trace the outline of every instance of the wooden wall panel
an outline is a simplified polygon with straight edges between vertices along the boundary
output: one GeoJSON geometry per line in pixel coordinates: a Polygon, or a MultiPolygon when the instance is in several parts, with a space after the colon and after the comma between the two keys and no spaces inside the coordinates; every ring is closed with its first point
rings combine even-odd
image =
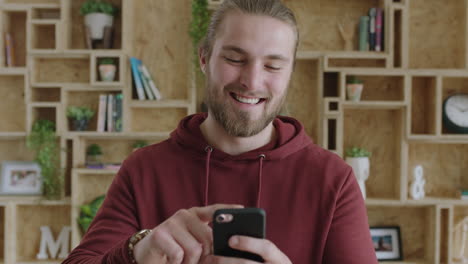
{"type": "Polygon", "coordinates": [[[35,61],[34,77],[34,81],[38,82],[53,83],[90,83],[90,65],[89,58],[37,58],[35,61]]]}
{"type": "Polygon", "coordinates": [[[141,59],[153,76],[156,85],[160,90],[163,98],[170,99],[189,99],[188,89],[191,83],[189,78],[192,59],[191,39],[189,38],[188,31],[191,18],[191,7],[188,2],[179,0],[175,1],[164,1],[144,0],[144,1],[134,1],[134,19],[133,23],[134,47],[131,55],[141,59]]]}
{"type": "Polygon", "coordinates": [[[437,0],[411,0],[409,3],[409,58],[410,68],[465,68],[465,61],[466,43],[465,38],[466,32],[465,28],[466,20],[466,11],[465,0],[451,0],[450,3],[437,0]]]}
{"type": "Polygon", "coordinates": [[[187,108],[176,108],[172,109],[168,108],[156,108],[152,109],[148,108],[136,108],[132,110],[132,123],[131,127],[132,131],[139,132],[170,132],[176,128],[179,123],[179,121],[187,115],[187,108]]]}

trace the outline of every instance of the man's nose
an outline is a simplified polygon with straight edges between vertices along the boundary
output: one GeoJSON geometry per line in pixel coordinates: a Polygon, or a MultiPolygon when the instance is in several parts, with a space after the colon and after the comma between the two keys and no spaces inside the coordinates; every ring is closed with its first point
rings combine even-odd
{"type": "Polygon", "coordinates": [[[241,84],[243,85],[245,89],[250,90],[256,90],[260,88],[262,84],[263,80],[263,66],[258,63],[251,63],[244,66],[241,73],[240,80],[241,84]]]}

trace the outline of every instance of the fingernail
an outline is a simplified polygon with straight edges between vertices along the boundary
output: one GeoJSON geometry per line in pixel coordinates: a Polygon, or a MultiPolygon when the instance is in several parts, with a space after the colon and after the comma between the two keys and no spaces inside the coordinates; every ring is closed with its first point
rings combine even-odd
{"type": "Polygon", "coordinates": [[[229,242],[231,246],[234,246],[238,244],[239,242],[239,240],[237,236],[232,236],[234,237],[231,237],[229,242]]]}

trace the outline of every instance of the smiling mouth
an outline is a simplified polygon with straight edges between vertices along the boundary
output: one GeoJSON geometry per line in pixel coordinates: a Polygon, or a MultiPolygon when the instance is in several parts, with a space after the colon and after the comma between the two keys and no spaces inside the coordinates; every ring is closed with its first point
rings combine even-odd
{"type": "Polygon", "coordinates": [[[264,98],[260,98],[248,97],[244,97],[237,94],[231,92],[230,94],[232,98],[241,103],[253,105],[261,103],[267,99],[264,98]]]}

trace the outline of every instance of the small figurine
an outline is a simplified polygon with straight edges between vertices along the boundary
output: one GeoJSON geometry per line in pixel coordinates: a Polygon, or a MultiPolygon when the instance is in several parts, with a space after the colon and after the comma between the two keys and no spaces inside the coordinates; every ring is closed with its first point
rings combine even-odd
{"type": "Polygon", "coordinates": [[[423,170],[422,166],[419,165],[414,168],[413,173],[413,181],[410,188],[410,193],[411,197],[415,200],[423,199],[425,196],[424,186],[425,184],[425,180],[423,176],[423,170]]]}

